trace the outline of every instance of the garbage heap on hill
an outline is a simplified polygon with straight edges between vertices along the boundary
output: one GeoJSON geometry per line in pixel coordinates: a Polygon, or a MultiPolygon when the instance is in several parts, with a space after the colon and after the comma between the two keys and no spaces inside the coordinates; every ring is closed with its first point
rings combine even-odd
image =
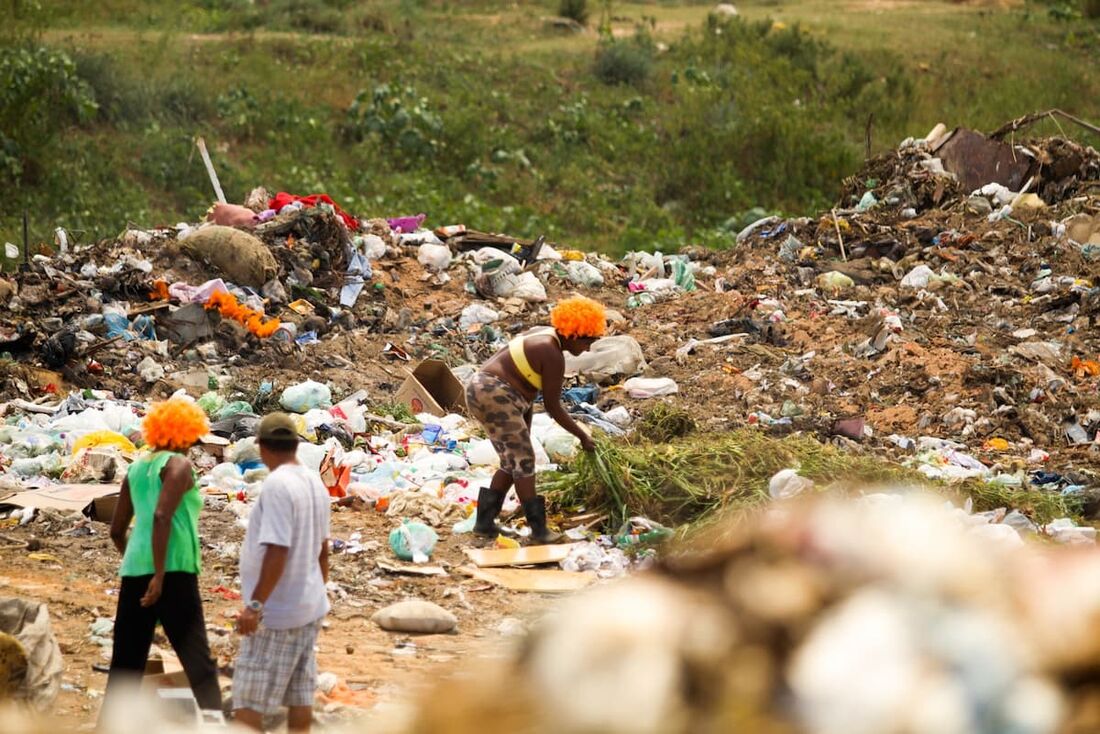
{"type": "MultiPolygon", "coordinates": [[[[618,260],[555,243],[489,234],[427,217],[355,218],[327,197],[252,192],[244,206],[216,204],[204,223],[126,232],[117,238],[78,248],[61,232],[56,253],[35,255],[0,283],[0,388],[3,401],[0,485],[7,494],[48,489],[62,483],[116,482],[140,443],[139,423],[147,402],[182,391],[197,399],[213,420],[212,437],[194,455],[208,494],[243,515],[263,476],[252,436],[260,414],[279,408],[298,414],[306,462],[324,471],[334,494],[401,509],[394,514],[465,528],[477,489],[490,477],[497,457],[462,414],[462,382],[513,334],[545,322],[552,301],[576,291],[608,305],[612,333],[581,358],[569,359],[566,401],[580,418],[602,433],[620,436],[657,400],[688,410],[702,433],[748,426],[777,437],[797,431],[848,450],[905,463],[936,481],[974,480],[1015,490],[1064,496],[1086,513],[1097,485],[1100,342],[1093,327],[1100,304],[1100,153],[1062,138],[1005,144],[966,130],[936,130],[926,139],[908,140],[846,181],[839,205],[815,218],[765,217],[738,233],[722,251],[687,248],[676,254],[633,252],[618,260]]],[[[577,449],[574,439],[538,414],[534,425],[540,469],[569,464],[577,449]]]]}

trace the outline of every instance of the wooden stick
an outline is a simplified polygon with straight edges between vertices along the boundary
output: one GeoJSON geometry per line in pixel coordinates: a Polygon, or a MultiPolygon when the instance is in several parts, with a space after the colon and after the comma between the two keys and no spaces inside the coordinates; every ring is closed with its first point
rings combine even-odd
{"type": "Polygon", "coordinates": [[[199,137],[196,141],[198,148],[219,202],[225,204],[227,202],[214,168],[203,137],[199,137]]]}
{"type": "Polygon", "coordinates": [[[842,255],[842,259],[847,263],[847,257],[838,221],[835,208],[832,211],[832,216],[836,233],[837,233],[840,251],[842,255]]]}

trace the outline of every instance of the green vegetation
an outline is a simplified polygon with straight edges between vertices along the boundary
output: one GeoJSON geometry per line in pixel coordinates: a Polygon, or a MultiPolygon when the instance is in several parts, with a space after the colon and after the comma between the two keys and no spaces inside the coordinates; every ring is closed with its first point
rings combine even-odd
{"type": "Polygon", "coordinates": [[[1057,105],[1086,118],[1100,117],[1097,22],[1057,19],[1053,5],[1027,5],[992,11],[929,0],[878,13],[847,10],[825,0],[740,2],[743,19],[722,23],[707,20],[710,3],[575,3],[601,16],[601,33],[565,35],[545,28],[542,18],[559,12],[559,0],[517,5],[501,1],[394,0],[366,3],[347,0],[183,0],[177,2],[55,0],[45,12],[32,0],[7,0],[6,24],[0,31],[0,170],[10,184],[0,205],[0,241],[20,242],[22,211],[30,214],[32,243],[49,241],[56,225],[84,242],[116,234],[131,222],[150,227],[200,218],[213,196],[192,139],[205,136],[228,198],[239,201],[255,184],[304,194],[324,190],[352,211],[370,216],[427,213],[431,224],[455,223],[612,251],[697,244],[725,246],[731,239],[723,224],[758,206],[787,213],[809,213],[836,200],[839,182],[863,160],[868,119],[872,118],[874,152],[944,122],[988,129],[1023,113],[1057,105]]]}
{"type": "Polygon", "coordinates": [[[589,17],[589,10],[587,0],[560,0],[558,11],[559,16],[571,19],[582,25],[587,25],[589,17]]]}
{"type": "Polygon", "coordinates": [[[861,491],[875,485],[926,487],[960,501],[972,498],[975,512],[1007,507],[1020,510],[1040,524],[1061,517],[1079,517],[1083,502],[1057,493],[972,481],[957,485],[932,484],[919,472],[870,455],[857,454],[820,442],[808,435],[794,435],[777,440],[751,428],[728,433],[695,435],[660,443],[627,444],[607,438],[597,439],[597,450],[592,454],[582,454],[567,473],[559,474],[542,483],[542,490],[560,506],[607,513],[613,529],[629,516],[642,515],[671,526],[705,524],[717,518],[749,513],[769,500],[768,485],[771,477],[782,469],[797,468],[800,475],[813,480],[823,492],[861,491]]]}
{"type": "Polygon", "coordinates": [[[834,482],[838,476],[853,484],[887,482],[920,484],[921,474],[875,458],[846,452],[803,435],[775,439],[751,428],[727,433],[696,436],[661,444],[628,445],[609,439],[598,439],[596,452],[580,456],[571,471],[543,484],[544,491],[561,505],[609,513],[611,527],[617,527],[627,516],[642,515],[668,525],[703,522],[715,513],[746,511],[768,501],[768,482],[773,475],[784,468],[798,467],[800,474],[822,484],[834,482]]]}
{"type": "Polygon", "coordinates": [[[684,409],[665,402],[659,402],[642,415],[636,427],[636,433],[643,439],[656,443],[662,443],[686,436],[696,430],[696,423],[690,411],[684,409]]]}

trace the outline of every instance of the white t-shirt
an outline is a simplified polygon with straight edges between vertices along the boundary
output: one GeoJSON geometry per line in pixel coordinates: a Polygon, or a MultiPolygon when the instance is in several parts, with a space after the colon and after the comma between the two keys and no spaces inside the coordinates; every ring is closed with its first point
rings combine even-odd
{"type": "Polygon", "coordinates": [[[245,603],[252,599],[252,594],[259,580],[266,544],[288,547],[288,554],[285,569],[264,607],[262,625],[272,629],[291,629],[311,624],[324,617],[330,608],[318,559],[323,544],[329,538],[329,496],[317,473],[297,464],[284,464],[271,473],[262,486],[261,494],[249,515],[247,532],[240,559],[241,587],[245,603]]]}

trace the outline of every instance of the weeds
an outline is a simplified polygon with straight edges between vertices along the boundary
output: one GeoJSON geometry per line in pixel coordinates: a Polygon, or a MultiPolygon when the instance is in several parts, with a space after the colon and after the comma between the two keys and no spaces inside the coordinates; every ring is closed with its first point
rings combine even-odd
{"type": "Polygon", "coordinates": [[[884,484],[922,486],[958,499],[973,498],[975,512],[1002,507],[1019,509],[1040,524],[1059,517],[1079,517],[1083,503],[1056,493],[975,482],[954,486],[931,484],[920,472],[874,457],[850,453],[801,434],[776,440],[749,428],[729,433],[698,435],[663,443],[632,445],[599,438],[596,452],[579,456],[570,473],[556,474],[542,484],[545,493],[563,507],[608,513],[610,527],[616,527],[628,516],[643,515],[667,525],[704,525],[720,514],[724,517],[750,512],[769,500],[768,482],[781,469],[795,468],[825,491],[848,492],[884,484]]]}
{"type": "Polygon", "coordinates": [[[591,455],[581,455],[570,474],[559,475],[545,485],[548,494],[565,507],[582,506],[589,510],[609,513],[612,527],[633,515],[644,515],[664,524],[677,525],[702,521],[719,510],[751,508],[768,500],[768,481],[778,470],[798,466],[800,474],[822,484],[837,482],[858,483],[898,482],[919,483],[919,473],[869,457],[853,455],[801,435],[776,440],[750,429],[719,435],[709,434],[665,443],[629,446],[606,439],[597,441],[597,450],[591,455]]]}
{"type": "MultiPolygon", "coordinates": [[[[1079,113],[1087,118],[1096,87],[1082,71],[1094,56],[1095,23],[1055,23],[1039,12],[1025,25],[992,15],[988,21],[1012,37],[1001,46],[1021,49],[1003,75],[988,79],[973,60],[989,48],[950,50],[932,75],[915,74],[912,59],[862,43],[859,51],[841,52],[822,34],[735,19],[716,27],[699,22],[660,51],[648,31],[599,45],[601,60],[592,59],[590,39],[553,37],[565,50],[527,50],[528,40],[468,18],[472,5],[393,0],[366,5],[345,0],[274,0],[263,7],[245,0],[191,0],[159,5],[130,0],[97,3],[57,0],[47,20],[55,28],[101,27],[136,40],[120,43],[81,38],[76,48],[43,45],[68,35],[20,32],[16,26],[47,21],[9,18],[0,47],[68,57],[75,66],[60,77],[80,99],[43,92],[42,77],[19,75],[0,90],[0,159],[7,179],[20,175],[0,204],[0,242],[21,240],[21,211],[30,211],[32,240],[49,240],[54,226],[88,230],[88,240],[116,234],[129,222],[168,224],[202,213],[211,196],[190,140],[205,135],[227,194],[239,198],[255,185],[294,191],[325,190],[353,211],[370,216],[425,211],[436,224],[460,222],[521,237],[544,233],[563,242],[614,253],[630,248],[673,250],[685,244],[727,247],[733,236],[726,222],[755,207],[796,216],[834,202],[838,184],[862,159],[867,115],[874,113],[876,141],[889,145],[938,121],[970,125],[1074,98],[1084,99],[1079,113]],[[1048,57],[1027,50],[1067,42],[1070,33],[1085,51],[1066,54],[1065,67],[1027,75],[1020,71],[1048,57]],[[344,22],[322,43],[315,36],[333,10],[344,22]],[[420,44],[432,22],[462,29],[432,36],[430,47],[420,44]],[[194,40],[190,32],[235,31],[231,38],[194,40]],[[143,34],[148,29],[187,30],[186,34],[143,34]],[[980,84],[982,95],[962,93],[980,84]]],[[[523,13],[488,1],[474,4],[486,12],[523,13]]]]}
{"type": "Polygon", "coordinates": [[[587,0],[560,0],[558,8],[558,15],[562,17],[571,19],[583,26],[588,25],[589,15],[589,10],[587,0]]]}
{"type": "Polygon", "coordinates": [[[637,432],[642,438],[655,443],[664,443],[675,439],[684,437],[695,431],[696,425],[691,413],[684,409],[663,402],[658,403],[643,415],[637,426],[637,432]]]}
{"type": "Polygon", "coordinates": [[[609,85],[638,85],[650,76],[654,62],[652,44],[646,36],[638,35],[634,39],[626,41],[610,39],[603,41],[597,51],[593,71],[596,77],[603,83],[609,85]]]}

